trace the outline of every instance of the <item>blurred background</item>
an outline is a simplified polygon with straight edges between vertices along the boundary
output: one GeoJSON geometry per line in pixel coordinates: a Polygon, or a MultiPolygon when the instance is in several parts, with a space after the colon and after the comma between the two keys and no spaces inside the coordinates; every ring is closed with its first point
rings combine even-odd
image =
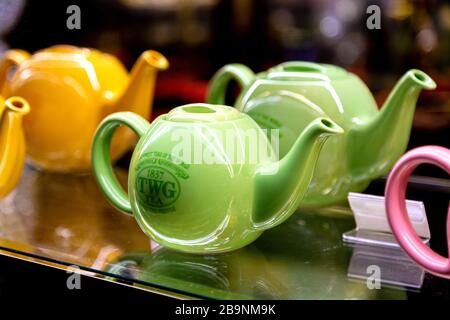
{"type": "Polygon", "coordinates": [[[367,83],[380,105],[398,78],[409,68],[420,68],[430,74],[438,84],[438,89],[432,92],[423,92],[416,113],[410,147],[426,144],[438,144],[450,147],[449,135],[450,127],[450,5],[447,1],[429,0],[226,0],[88,0],[84,1],[12,0],[0,0],[0,54],[9,48],[21,48],[32,52],[56,44],[64,43],[96,48],[117,55],[129,68],[143,50],[151,48],[161,51],[171,62],[170,70],[160,74],[156,91],[154,116],[177,105],[204,100],[208,81],[217,69],[230,62],[245,63],[257,72],[286,60],[304,60],[330,63],[342,66],[357,74],[367,83]],[[75,3],[81,8],[81,30],[70,30],[66,27],[67,7],[75,3]],[[369,5],[377,5],[381,10],[381,29],[368,30],[366,23],[370,14],[366,12],[369,5]]]}

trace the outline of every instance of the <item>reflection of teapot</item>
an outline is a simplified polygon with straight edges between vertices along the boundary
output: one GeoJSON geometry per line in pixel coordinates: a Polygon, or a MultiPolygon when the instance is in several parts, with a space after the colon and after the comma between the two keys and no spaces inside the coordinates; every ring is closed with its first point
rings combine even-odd
{"type": "Polygon", "coordinates": [[[119,260],[109,265],[107,272],[128,280],[136,280],[135,283],[157,286],[205,297],[220,299],[357,299],[404,299],[406,295],[403,290],[370,290],[365,283],[349,281],[347,274],[348,263],[352,252],[351,248],[342,245],[341,238],[344,231],[354,226],[354,220],[347,215],[329,213],[325,215],[304,211],[297,215],[294,215],[283,224],[266,232],[256,241],[247,247],[231,252],[218,255],[203,255],[182,253],[162,247],[157,248],[150,253],[129,252],[121,256],[119,260]]]}
{"type": "Polygon", "coordinates": [[[168,247],[188,252],[207,253],[228,251],[245,246],[254,240],[264,231],[285,221],[298,206],[311,178],[322,145],[330,135],[341,133],[341,129],[330,120],[323,118],[315,119],[298,138],[291,150],[281,161],[277,161],[271,145],[263,132],[251,118],[231,107],[215,105],[196,104],[178,107],[154,120],[151,125],[140,117],[131,113],[118,113],[107,117],[101,124],[96,134],[93,145],[93,169],[99,185],[112,204],[126,213],[133,213],[144,232],[157,242],[168,247]],[[129,197],[117,183],[111,166],[108,147],[114,132],[119,125],[126,125],[133,129],[141,138],[134,152],[130,165],[128,184],[129,197]],[[185,149],[179,157],[174,153],[179,146],[185,149]],[[193,159],[200,155],[207,158],[193,159]]]}
{"type": "Polygon", "coordinates": [[[29,105],[25,100],[18,97],[11,97],[5,101],[0,95],[0,198],[6,195],[13,189],[19,180],[21,175],[25,158],[25,146],[24,135],[22,129],[22,119],[23,115],[29,112],[29,105]]]}
{"type": "MultiPolygon", "coordinates": [[[[21,220],[25,230],[26,239],[19,239],[34,248],[34,253],[87,266],[103,265],[105,259],[109,259],[124,251],[148,249],[148,239],[141,233],[132,219],[122,215],[117,216],[117,212],[103,199],[94,179],[91,175],[67,175],[35,170],[27,168],[15,192],[7,200],[0,203],[1,224],[8,226],[6,233],[9,239],[17,241],[17,226],[21,220]]],[[[126,171],[117,170],[120,181],[126,180],[126,171]]]]}
{"type": "MultiPolygon", "coordinates": [[[[421,164],[430,164],[435,165],[450,173],[450,149],[437,146],[427,146],[414,149],[405,154],[397,163],[390,174],[387,183],[385,193],[385,200],[387,216],[393,233],[402,247],[410,256],[413,260],[426,269],[439,276],[450,279],[450,259],[447,257],[442,257],[427,246],[423,242],[415,232],[409,219],[405,204],[405,196],[408,180],[415,168],[421,164]]],[[[446,228],[447,236],[447,245],[450,249],[450,206],[449,206],[447,218],[447,224],[446,228]]]]}
{"type": "Polygon", "coordinates": [[[216,73],[210,84],[208,103],[224,103],[226,88],[230,80],[235,80],[244,88],[235,104],[237,109],[248,114],[263,128],[280,128],[280,158],[288,152],[299,135],[313,118],[328,116],[345,130],[345,134],[330,138],[324,146],[318,161],[318,166],[308,190],[302,202],[302,207],[317,207],[345,201],[349,191],[359,192],[365,189],[371,180],[386,174],[407,147],[417,98],[422,89],[432,89],[436,86],[433,80],[423,72],[418,70],[410,70],[401,79],[391,93],[380,112],[369,90],[359,78],[339,67],[323,64],[296,61],[281,64],[257,75],[244,65],[232,64],[224,67],[216,73]]]}
{"type": "Polygon", "coordinates": [[[224,299],[237,299],[241,298],[252,299],[280,299],[287,298],[285,289],[278,278],[271,274],[269,264],[263,255],[254,248],[249,247],[230,253],[219,255],[193,255],[174,251],[161,247],[151,253],[130,253],[122,256],[108,268],[107,272],[120,275],[136,272],[134,277],[139,280],[198,295],[224,299]]]}
{"type": "MultiPolygon", "coordinates": [[[[338,210],[329,208],[320,210],[320,215],[317,210],[298,210],[299,214],[294,215],[284,224],[265,233],[252,245],[262,253],[270,263],[269,269],[273,275],[282,281],[290,298],[303,299],[404,299],[406,295],[403,290],[390,290],[386,288],[379,290],[370,290],[365,282],[348,281],[347,272],[348,264],[353,250],[342,243],[342,233],[354,227],[354,219],[344,211],[350,211],[349,207],[338,210]]],[[[387,268],[381,272],[390,272],[387,268]]]]}
{"type": "MultiPolygon", "coordinates": [[[[81,48],[71,46],[59,45],[39,51],[32,56],[21,50],[11,50],[6,53],[0,66],[0,90],[5,96],[16,95],[26,98],[34,108],[24,121],[25,134],[27,143],[27,151],[33,163],[40,167],[57,171],[87,171],[90,167],[90,150],[93,134],[98,123],[108,114],[118,111],[132,111],[144,117],[149,118],[157,69],[162,71],[168,67],[168,62],[160,53],[153,51],[145,51],[137,61],[130,75],[116,58],[93,49],[81,48]],[[15,72],[11,67],[16,67],[15,72]]],[[[112,157],[117,160],[129,147],[133,140],[132,133],[123,129],[114,140],[112,146],[112,157]]]]}

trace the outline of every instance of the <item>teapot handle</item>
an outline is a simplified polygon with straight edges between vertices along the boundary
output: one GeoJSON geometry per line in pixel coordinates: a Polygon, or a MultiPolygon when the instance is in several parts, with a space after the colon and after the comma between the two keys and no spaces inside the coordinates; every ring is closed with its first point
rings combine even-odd
{"type": "Polygon", "coordinates": [[[108,116],[101,122],[95,134],[92,149],[92,165],[94,175],[102,191],[111,203],[117,208],[125,213],[132,215],[132,210],[128,195],[119,183],[114,173],[110,155],[110,145],[115,131],[119,126],[123,125],[127,126],[135,132],[140,138],[146,133],[150,124],[145,119],[138,115],[130,112],[119,112],[108,116]]]}
{"type": "Polygon", "coordinates": [[[226,91],[230,81],[235,80],[242,87],[240,88],[245,88],[250,85],[253,80],[255,75],[251,69],[244,65],[240,64],[230,64],[223,67],[217,71],[210,82],[208,91],[207,96],[207,102],[213,104],[225,104],[225,97],[226,91]]]}
{"type": "Polygon", "coordinates": [[[29,59],[30,55],[29,53],[23,50],[19,50],[13,49],[15,50],[8,50],[4,55],[1,60],[0,65],[0,94],[3,94],[4,89],[8,76],[9,71],[11,67],[16,67],[25,61],[29,59]]]}
{"type": "MultiPolygon", "coordinates": [[[[437,166],[445,170],[450,174],[450,150],[442,147],[434,146],[426,146],[414,149],[403,156],[394,167],[389,176],[385,192],[385,202],[388,221],[395,236],[402,247],[417,263],[434,273],[446,277],[450,277],[450,259],[439,255],[430,248],[424,244],[415,232],[409,220],[405,204],[405,197],[406,189],[409,177],[417,166],[425,163],[437,166]]],[[[449,206],[446,229],[447,235],[447,245],[450,246],[450,206],[449,206]]]]}

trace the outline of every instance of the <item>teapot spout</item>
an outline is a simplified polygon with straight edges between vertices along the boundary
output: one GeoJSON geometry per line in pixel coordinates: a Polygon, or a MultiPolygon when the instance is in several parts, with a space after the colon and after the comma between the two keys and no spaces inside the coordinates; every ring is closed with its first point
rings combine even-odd
{"type": "Polygon", "coordinates": [[[322,146],[331,135],[344,133],[343,129],[331,120],[327,118],[320,117],[311,122],[299,136],[289,152],[279,161],[262,166],[257,172],[255,178],[255,186],[253,216],[253,221],[255,228],[262,230],[273,227],[285,221],[298,207],[311,181],[322,146]]]}
{"type": "MultiPolygon", "coordinates": [[[[114,110],[123,112],[128,111],[133,112],[141,116],[145,119],[150,120],[156,79],[158,71],[166,70],[170,64],[161,53],[151,50],[143,52],[133,67],[130,76],[130,81],[127,88],[115,105],[114,110]]],[[[136,138],[133,132],[129,129],[125,127],[121,127],[117,131],[111,143],[111,156],[114,160],[120,157],[123,153],[127,151],[136,138]]]]}
{"type": "Polygon", "coordinates": [[[25,145],[24,136],[22,128],[22,117],[29,112],[29,105],[24,99],[17,97],[12,97],[3,102],[0,96],[0,198],[9,193],[15,186],[19,180],[21,175],[25,159],[25,145]]]}
{"type": "Polygon", "coordinates": [[[130,80],[128,86],[116,104],[116,111],[130,111],[138,114],[146,119],[149,119],[151,112],[152,106],[151,106],[153,98],[156,80],[157,72],[168,69],[169,64],[166,58],[159,52],[152,50],[143,52],[133,67],[130,76],[130,80]]]}
{"type": "Polygon", "coordinates": [[[376,178],[386,174],[406,149],[408,144],[413,121],[414,113],[417,101],[422,89],[431,90],[436,88],[436,83],[425,73],[416,69],[412,69],[405,73],[396,85],[388,97],[377,117],[367,124],[356,127],[349,131],[349,147],[354,150],[358,150],[350,159],[349,167],[354,171],[355,177],[359,174],[376,178]]]}

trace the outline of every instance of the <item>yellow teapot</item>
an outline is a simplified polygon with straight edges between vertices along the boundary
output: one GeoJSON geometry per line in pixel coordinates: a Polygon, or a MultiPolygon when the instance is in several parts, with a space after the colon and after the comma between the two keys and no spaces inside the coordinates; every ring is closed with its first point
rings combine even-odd
{"type": "MultiPolygon", "coordinates": [[[[17,95],[26,99],[34,108],[24,120],[24,128],[29,158],[33,165],[47,170],[66,172],[80,172],[89,171],[91,166],[90,155],[91,143],[96,127],[105,116],[118,111],[132,111],[148,119],[150,115],[157,70],[166,70],[169,64],[164,55],[152,50],[143,52],[129,75],[119,60],[113,56],[94,49],[77,47],[66,45],[57,45],[39,51],[32,55],[22,50],[8,50],[0,64],[0,92],[5,96],[17,95]]],[[[120,132],[114,137],[111,148],[111,154],[114,161],[126,152],[135,139],[131,131],[122,127],[120,132]]]]}
{"type": "Polygon", "coordinates": [[[25,145],[24,136],[22,128],[22,119],[23,115],[29,112],[29,105],[24,99],[17,97],[12,97],[6,100],[0,96],[0,198],[8,194],[16,185],[20,178],[24,163],[25,157],[25,145]]]}

